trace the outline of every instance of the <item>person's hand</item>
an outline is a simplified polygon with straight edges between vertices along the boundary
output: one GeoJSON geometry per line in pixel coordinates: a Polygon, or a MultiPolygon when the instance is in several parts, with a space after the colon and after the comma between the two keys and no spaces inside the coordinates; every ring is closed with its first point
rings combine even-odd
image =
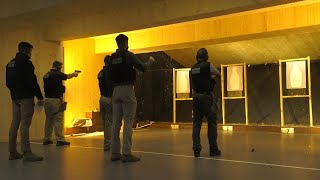
{"type": "Polygon", "coordinates": [[[73,73],[74,77],[78,77],[79,73],[77,72],[75,72],[73,73]]]}

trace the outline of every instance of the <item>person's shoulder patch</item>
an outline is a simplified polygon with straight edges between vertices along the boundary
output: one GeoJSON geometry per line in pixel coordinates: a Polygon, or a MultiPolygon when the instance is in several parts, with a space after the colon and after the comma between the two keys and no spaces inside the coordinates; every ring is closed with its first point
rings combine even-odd
{"type": "Polygon", "coordinates": [[[191,71],[192,74],[200,74],[200,68],[193,68],[191,71]]]}
{"type": "Polygon", "coordinates": [[[110,63],[115,64],[121,64],[122,62],[122,57],[118,57],[111,60],[113,61],[110,63]]]}
{"type": "Polygon", "coordinates": [[[46,79],[50,78],[50,73],[46,73],[43,78],[46,79]]]}
{"type": "Polygon", "coordinates": [[[14,68],[16,63],[16,61],[10,61],[7,65],[8,68],[14,68]]]}

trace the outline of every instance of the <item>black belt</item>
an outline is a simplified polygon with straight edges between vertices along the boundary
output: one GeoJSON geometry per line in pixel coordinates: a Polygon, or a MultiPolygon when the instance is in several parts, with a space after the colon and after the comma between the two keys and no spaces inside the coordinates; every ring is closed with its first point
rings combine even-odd
{"type": "Polygon", "coordinates": [[[213,92],[209,91],[195,91],[195,93],[200,94],[205,94],[212,95],[213,92]]]}
{"type": "Polygon", "coordinates": [[[134,85],[134,82],[123,82],[121,83],[114,83],[114,86],[121,86],[130,85],[134,85]]]}

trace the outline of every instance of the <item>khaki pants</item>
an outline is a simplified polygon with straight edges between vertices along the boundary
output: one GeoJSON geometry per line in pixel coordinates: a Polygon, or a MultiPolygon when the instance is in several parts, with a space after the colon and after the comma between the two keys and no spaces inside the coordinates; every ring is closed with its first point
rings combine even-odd
{"type": "Polygon", "coordinates": [[[112,105],[111,98],[104,97],[100,97],[100,101],[99,99],[100,104],[100,108],[101,116],[104,127],[104,149],[110,149],[111,143],[112,124],[112,105]]]}
{"type": "Polygon", "coordinates": [[[34,99],[23,99],[19,100],[13,100],[12,103],[12,121],[9,132],[9,153],[13,153],[17,151],[17,135],[20,125],[20,127],[21,149],[23,153],[27,152],[31,152],[29,136],[29,128],[31,124],[33,115],[34,113],[34,99]]]}
{"type": "Polygon", "coordinates": [[[54,128],[56,140],[59,141],[64,141],[64,131],[63,112],[61,109],[62,103],[63,103],[61,99],[53,98],[47,98],[45,101],[44,107],[46,116],[45,126],[44,130],[45,138],[44,136],[44,141],[48,141],[51,139],[53,130],[54,128]]]}
{"type": "Polygon", "coordinates": [[[122,117],[124,118],[123,139],[122,154],[126,155],[131,154],[132,138],[132,129],[136,111],[137,103],[134,90],[134,86],[132,85],[125,85],[121,86],[117,86],[114,88],[112,100],[113,108],[113,128],[111,140],[111,153],[120,153],[121,146],[120,143],[120,137],[119,139],[120,130],[122,123],[122,117]]]}

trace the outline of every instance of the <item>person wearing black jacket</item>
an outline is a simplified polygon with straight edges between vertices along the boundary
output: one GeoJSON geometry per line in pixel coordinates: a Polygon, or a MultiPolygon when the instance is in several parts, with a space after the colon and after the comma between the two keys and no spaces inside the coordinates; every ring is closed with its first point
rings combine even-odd
{"type": "Polygon", "coordinates": [[[115,53],[112,54],[111,59],[111,77],[113,84],[114,88],[112,96],[113,120],[113,124],[111,142],[111,161],[116,161],[121,160],[124,162],[133,162],[140,161],[140,158],[135,156],[131,153],[132,139],[132,129],[134,121],[136,111],[137,103],[135,95],[134,86],[136,75],[136,68],[140,71],[145,72],[147,67],[151,66],[153,64],[154,60],[151,55],[147,63],[142,63],[132,52],[128,51],[128,38],[125,34],[121,34],[116,37],[118,48],[115,53]],[[122,116],[124,120],[123,137],[122,156],[120,150],[121,148],[119,134],[122,123],[122,116]]]}
{"type": "Polygon", "coordinates": [[[105,66],[103,68],[98,74],[99,87],[100,91],[100,101],[99,99],[101,117],[103,122],[104,130],[104,151],[110,151],[111,141],[112,121],[112,96],[113,88],[112,81],[110,75],[110,64],[111,56],[107,55],[104,59],[105,66]]]}
{"type": "Polygon", "coordinates": [[[9,160],[19,159],[23,158],[24,161],[42,161],[43,157],[33,154],[31,150],[29,136],[29,128],[31,124],[35,106],[34,97],[36,96],[38,100],[38,105],[43,105],[43,96],[41,91],[35,74],[34,73],[34,67],[30,59],[33,47],[30,43],[26,42],[20,42],[18,46],[19,51],[14,59],[9,62],[6,67],[6,85],[10,91],[12,102],[12,121],[9,132],[9,160]],[[17,151],[17,133],[19,129],[20,125],[21,148],[23,155],[17,151]]]}
{"type": "Polygon", "coordinates": [[[207,61],[209,57],[206,48],[202,48],[197,51],[196,59],[197,57],[197,63],[194,65],[192,67],[189,74],[191,87],[192,87],[193,106],[193,130],[192,135],[194,156],[199,158],[202,147],[200,141],[200,133],[202,122],[203,117],[207,117],[208,127],[208,132],[207,134],[209,142],[210,148],[210,156],[216,156],[221,154],[217,144],[217,103],[213,93],[215,82],[214,78],[217,76],[221,76],[219,71],[207,61]]]}
{"type": "Polygon", "coordinates": [[[65,91],[65,86],[63,85],[63,81],[79,76],[76,71],[70,74],[66,74],[61,72],[62,66],[62,62],[58,61],[54,61],[52,65],[52,69],[47,73],[43,76],[44,88],[45,96],[46,98],[44,106],[46,117],[44,132],[44,136],[43,145],[49,145],[54,143],[51,139],[53,130],[54,128],[56,140],[56,146],[61,146],[70,145],[70,142],[65,141],[64,134],[64,129],[63,113],[66,107],[64,106],[66,105],[63,101],[63,95],[65,91]]]}

